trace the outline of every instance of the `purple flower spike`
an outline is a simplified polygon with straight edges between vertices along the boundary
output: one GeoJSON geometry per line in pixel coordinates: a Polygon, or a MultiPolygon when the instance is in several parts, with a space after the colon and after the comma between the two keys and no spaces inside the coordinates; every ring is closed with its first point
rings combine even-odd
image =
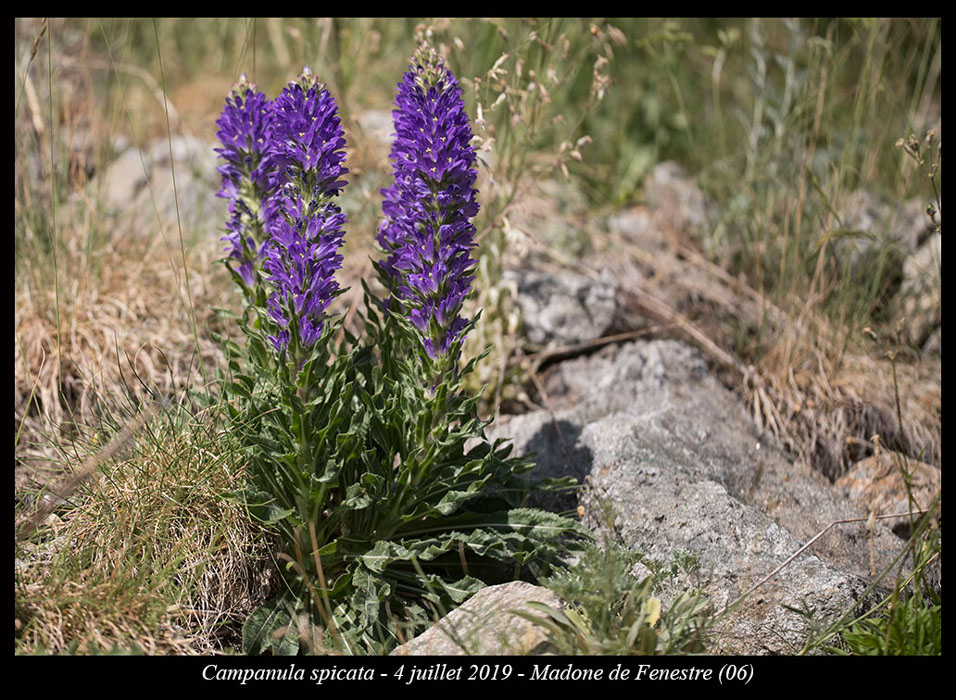
{"type": "Polygon", "coordinates": [[[272,120],[271,104],[264,94],[258,91],[255,85],[248,82],[243,74],[227,99],[222,114],[216,123],[219,128],[217,135],[223,147],[215,149],[226,162],[218,170],[222,176],[222,188],[218,195],[228,198],[240,187],[243,174],[247,176],[264,188],[269,168],[267,155],[271,140],[269,127],[272,120]]]}
{"type": "Polygon", "coordinates": [[[270,184],[276,189],[266,216],[271,237],[263,267],[274,290],[268,301],[269,315],[281,330],[271,338],[278,352],[286,351],[296,332],[299,345],[307,349],[320,337],[329,304],[339,289],[333,273],[341,267],[343,259],[338,250],[343,241],[346,217],[332,200],[346,184],[341,178],[348,170],[343,166],[345,141],[335,101],[325,87],[316,82],[307,68],[298,82],[290,83],[274,101],[270,156],[275,167],[270,184]]]}
{"type": "Polygon", "coordinates": [[[477,155],[471,143],[473,135],[457,80],[430,45],[417,49],[410,68],[398,85],[393,117],[396,134],[390,156],[393,163],[394,184],[382,190],[384,217],[377,238],[387,257],[379,264],[386,282],[407,318],[421,332],[424,348],[431,359],[443,357],[469,324],[460,316],[461,307],[470,290],[475,262],[471,257],[475,228],[470,220],[478,213],[475,160],[477,155]]]}
{"type": "Polygon", "coordinates": [[[219,128],[217,135],[223,147],[215,149],[224,163],[217,169],[221,176],[221,188],[216,195],[229,200],[229,218],[226,224],[227,234],[221,239],[228,243],[225,250],[239,265],[238,274],[247,287],[253,286],[255,279],[255,269],[261,257],[266,236],[264,232],[262,211],[271,191],[268,174],[272,168],[272,161],[269,155],[272,108],[267,98],[242,76],[228,97],[220,117],[216,123],[219,128]]]}

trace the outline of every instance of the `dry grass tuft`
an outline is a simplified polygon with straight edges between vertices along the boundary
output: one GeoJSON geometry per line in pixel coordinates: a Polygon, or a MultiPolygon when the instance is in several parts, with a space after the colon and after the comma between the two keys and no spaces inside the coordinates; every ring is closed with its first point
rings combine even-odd
{"type": "Polygon", "coordinates": [[[876,453],[880,445],[902,452],[912,458],[939,465],[941,458],[941,371],[939,358],[926,357],[916,364],[896,364],[897,382],[902,388],[898,413],[893,378],[894,366],[889,358],[858,354],[845,355],[838,367],[818,351],[807,351],[805,361],[785,365],[777,364],[771,354],[762,363],[761,380],[750,382],[747,388],[749,409],[757,423],[773,432],[793,455],[815,467],[831,480],[839,479],[853,463],[876,453]]]}
{"type": "MultiPolygon", "coordinates": [[[[126,233],[115,233],[104,245],[112,260],[98,264],[76,259],[66,247],[66,266],[82,269],[68,276],[70,287],[59,295],[59,335],[56,326],[56,300],[52,288],[37,290],[27,283],[17,288],[15,307],[15,430],[20,432],[17,448],[18,472],[25,465],[48,468],[59,461],[55,441],[94,425],[121,405],[154,397],[171,398],[184,389],[201,383],[200,360],[209,372],[221,361],[221,350],[204,331],[199,337],[198,349],[192,333],[182,274],[162,246],[126,233]]],[[[197,325],[204,329],[217,323],[211,308],[223,303],[224,275],[190,275],[197,325]]],[[[209,258],[217,253],[212,242],[193,253],[192,265],[203,270],[216,268],[209,258]]],[[[18,473],[18,485],[24,483],[26,476],[18,473]]]]}
{"type": "Polygon", "coordinates": [[[73,647],[78,652],[139,648],[151,654],[211,654],[234,645],[240,624],[270,593],[272,569],[269,538],[251,521],[242,504],[230,495],[242,482],[240,458],[228,435],[217,432],[215,416],[203,415],[186,419],[166,414],[153,419],[136,442],[129,459],[107,466],[31,539],[18,545],[16,575],[18,650],[23,653],[61,653],[73,647]]]}

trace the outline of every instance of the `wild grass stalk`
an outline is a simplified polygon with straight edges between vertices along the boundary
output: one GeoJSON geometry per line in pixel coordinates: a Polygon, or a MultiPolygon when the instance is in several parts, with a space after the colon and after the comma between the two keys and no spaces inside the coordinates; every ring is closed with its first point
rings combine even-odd
{"type": "Polygon", "coordinates": [[[53,94],[52,29],[47,34],[47,45],[49,96],[48,104],[49,112],[50,134],[49,141],[50,155],[51,228],[52,248],[53,276],[55,299],[55,315],[57,366],[57,382],[61,385],[60,374],[63,366],[62,357],[62,347],[60,335],[60,294],[58,256],[57,207],[56,162],[55,156],[56,148],[56,131],[53,116],[53,94]]]}
{"type": "MultiPolygon", "coordinates": [[[[154,17],[153,22],[154,35],[156,42],[166,122],[167,140],[169,150],[170,162],[176,213],[176,220],[180,246],[182,264],[190,322],[197,352],[201,351],[200,346],[191,289],[185,244],[183,238],[183,229],[180,211],[178,190],[176,186],[176,171],[172,148],[172,138],[164,72],[163,67],[162,53],[157,25],[154,17]]],[[[200,369],[205,384],[209,382],[204,363],[200,363],[200,369]]]]}

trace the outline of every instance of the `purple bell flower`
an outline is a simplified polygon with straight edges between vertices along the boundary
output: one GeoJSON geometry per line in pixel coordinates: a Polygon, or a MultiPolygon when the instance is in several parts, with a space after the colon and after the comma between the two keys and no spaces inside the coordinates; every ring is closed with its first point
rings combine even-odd
{"type": "Polygon", "coordinates": [[[225,250],[239,265],[238,274],[247,287],[253,286],[255,279],[255,268],[262,256],[265,239],[263,211],[271,193],[269,174],[273,166],[270,154],[272,107],[268,99],[242,75],[232,90],[216,123],[218,127],[217,136],[223,147],[215,149],[224,163],[217,169],[221,176],[221,186],[217,196],[229,200],[229,217],[226,224],[227,234],[221,239],[228,244],[225,250]]]}
{"type": "Polygon", "coordinates": [[[478,213],[476,182],[476,150],[471,144],[473,134],[457,80],[431,46],[421,46],[413,57],[411,67],[398,85],[393,115],[395,135],[390,157],[393,162],[394,184],[382,190],[384,219],[379,228],[377,240],[387,256],[378,264],[392,295],[388,307],[400,310],[421,333],[424,349],[433,361],[445,356],[454,342],[460,340],[468,323],[460,314],[463,302],[470,292],[475,262],[471,257],[476,229],[470,220],[478,213]]]}
{"type": "Polygon", "coordinates": [[[345,141],[335,101],[327,89],[315,80],[307,68],[298,81],[290,83],[274,101],[269,155],[274,166],[269,181],[274,191],[266,216],[271,237],[262,266],[273,289],[267,303],[269,315],[280,329],[271,339],[278,352],[285,351],[296,332],[300,347],[309,348],[320,337],[329,305],[339,289],[333,273],[342,266],[343,258],[338,251],[343,242],[346,217],[333,200],[347,183],[340,178],[349,171],[343,166],[345,141]]]}

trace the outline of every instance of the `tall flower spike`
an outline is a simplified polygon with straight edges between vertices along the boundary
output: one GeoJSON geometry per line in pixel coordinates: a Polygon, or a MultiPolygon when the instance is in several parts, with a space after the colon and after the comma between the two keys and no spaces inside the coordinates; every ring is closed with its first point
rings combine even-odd
{"type": "Polygon", "coordinates": [[[477,154],[471,143],[473,135],[457,80],[431,46],[423,45],[414,54],[410,68],[398,85],[393,116],[396,135],[390,155],[393,164],[394,184],[382,190],[384,216],[377,238],[387,257],[378,264],[384,281],[392,291],[392,300],[422,335],[423,348],[432,360],[445,358],[452,344],[460,339],[468,323],[459,313],[470,290],[475,262],[471,257],[475,228],[470,219],[478,212],[475,163],[477,154]]]}
{"type": "Polygon", "coordinates": [[[271,237],[263,267],[274,290],[268,300],[269,315],[280,329],[271,339],[278,352],[283,353],[292,342],[298,348],[309,348],[321,335],[328,306],[338,291],[338,284],[333,276],[344,260],[338,250],[343,241],[346,218],[333,200],[347,183],[340,178],[349,171],[343,166],[345,141],[335,101],[325,86],[317,82],[306,68],[299,80],[289,84],[274,101],[270,154],[275,166],[270,183],[275,189],[268,218],[271,237]]]}
{"type": "Polygon", "coordinates": [[[269,153],[272,110],[269,100],[250,83],[243,74],[228,96],[220,117],[216,123],[219,128],[217,134],[222,147],[215,149],[224,163],[217,169],[221,176],[221,188],[216,195],[229,200],[229,217],[226,224],[227,234],[221,239],[228,244],[225,250],[239,265],[238,275],[248,288],[255,282],[255,267],[262,256],[266,236],[263,215],[272,189],[269,183],[272,163],[269,153]]]}

